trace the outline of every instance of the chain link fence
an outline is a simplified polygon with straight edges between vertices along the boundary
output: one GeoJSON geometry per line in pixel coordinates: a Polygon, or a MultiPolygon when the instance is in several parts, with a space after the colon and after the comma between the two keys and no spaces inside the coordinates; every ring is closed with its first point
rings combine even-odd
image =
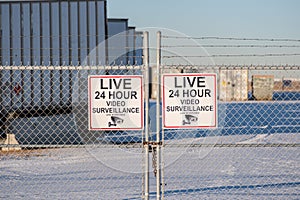
{"type": "MultiPolygon", "coordinates": [[[[68,67],[56,67],[8,66],[1,69],[2,84],[1,97],[1,130],[2,144],[1,159],[2,187],[4,192],[1,197],[6,198],[18,197],[23,198],[35,197],[58,198],[67,194],[68,198],[79,198],[83,195],[92,199],[96,198],[105,199],[139,198],[145,193],[142,189],[144,184],[143,171],[144,166],[143,131],[89,131],[87,126],[88,120],[87,78],[89,74],[103,75],[107,73],[135,75],[144,74],[144,66],[98,66],[86,68],[80,66],[68,67]],[[19,78],[28,84],[10,85],[4,82],[13,83],[19,78]],[[18,143],[14,143],[14,138],[18,143]]],[[[162,66],[162,73],[178,70],[182,72],[216,73],[218,78],[218,129],[166,129],[162,131],[163,137],[161,183],[165,199],[186,198],[298,198],[299,180],[299,151],[298,118],[299,84],[296,77],[300,68],[293,66],[289,68],[245,66],[241,68],[226,66],[215,67],[185,66],[162,66]],[[259,99],[254,81],[266,81],[274,76],[272,99],[259,99]],[[231,83],[244,74],[247,74],[247,82],[231,83]],[[255,80],[257,74],[266,78],[261,80],[255,80]],[[238,85],[247,86],[246,93],[244,88],[238,85]],[[241,94],[236,100],[236,93],[241,94]],[[278,79],[278,73],[282,78],[278,79]]],[[[157,153],[154,143],[150,149],[150,197],[155,196],[155,176],[157,172],[157,153]]],[[[150,138],[155,141],[155,135],[151,131],[150,138]]],[[[150,120],[154,120],[156,116],[150,116],[150,120]]]]}
{"type": "Polygon", "coordinates": [[[240,68],[220,67],[203,67],[193,66],[189,67],[171,66],[163,66],[162,73],[168,73],[172,69],[202,73],[217,73],[218,81],[218,127],[214,129],[164,129],[162,133],[164,138],[163,147],[163,181],[165,199],[188,198],[186,199],[224,198],[267,199],[271,198],[290,199],[297,199],[299,195],[299,151],[300,144],[299,127],[299,80],[295,78],[273,79],[278,76],[283,77],[295,77],[299,73],[298,68],[282,69],[264,67],[260,68],[244,66],[240,68]],[[268,81],[270,77],[273,84],[268,88],[268,81]],[[238,79],[245,74],[245,80],[238,79]],[[259,84],[264,84],[261,89],[259,84]]]}
{"type": "Polygon", "coordinates": [[[8,199],[20,198],[25,199],[39,198],[54,199],[108,199],[141,198],[143,185],[143,171],[144,166],[143,141],[144,130],[127,131],[123,130],[110,131],[106,130],[92,131],[88,130],[88,76],[109,74],[120,75],[143,75],[146,67],[140,66],[2,66],[0,71],[1,85],[1,127],[0,131],[1,139],[0,165],[1,183],[1,198],[8,199]]]}
{"type": "MultiPolygon", "coordinates": [[[[226,43],[226,55],[210,55],[201,44],[197,43],[192,37],[159,35],[157,40],[163,40],[158,42],[158,62],[160,66],[158,79],[164,81],[164,76],[181,76],[185,73],[204,77],[208,74],[216,74],[217,110],[217,128],[184,128],[161,129],[162,139],[162,152],[161,156],[162,162],[162,179],[161,183],[162,193],[165,199],[299,199],[299,191],[300,177],[299,170],[300,162],[299,157],[300,137],[299,133],[300,129],[299,119],[300,99],[300,68],[296,65],[221,65],[215,64],[213,59],[221,57],[233,57],[226,43]],[[206,63],[201,65],[195,63],[206,63]]],[[[193,101],[194,98],[182,97],[180,88],[177,95],[178,107],[192,107],[205,105],[204,101],[200,101],[200,105],[186,101],[182,102],[181,98],[193,101]]],[[[183,116],[181,120],[193,124],[193,120],[184,118],[184,112],[178,112],[177,118],[183,116]]],[[[172,110],[169,105],[162,105],[162,112],[171,112],[172,110]]],[[[183,83],[177,80],[177,87],[185,87],[183,83]]],[[[202,94],[199,90],[196,98],[201,100],[202,94]]],[[[186,83],[191,85],[193,79],[188,79],[186,83]]],[[[176,95],[176,88],[169,88],[176,95]]],[[[162,127],[167,123],[162,119],[162,127]]],[[[238,56],[244,56],[241,51],[238,56]]]]}
{"type": "MultiPolygon", "coordinates": [[[[116,55],[110,66],[91,65],[69,66],[0,66],[1,89],[0,94],[1,109],[0,128],[0,168],[1,198],[8,199],[42,199],[138,199],[142,198],[189,199],[299,199],[299,151],[300,143],[299,130],[300,66],[224,65],[196,65],[196,60],[190,61],[178,52],[164,50],[157,56],[163,60],[157,64],[159,68],[151,75],[158,80],[152,80],[152,97],[157,100],[148,102],[148,76],[149,52],[144,52],[144,65],[122,65],[124,57],[135,58],[129,53],[116,55]],[[145,102],[144,108],[145,126],[142,130],[89,130],[89,106],[88,81],[90,75],[131,75],[143,75],[145,102]],[[159,83],[163,75],[173,74],[216,74],[216,128],[199,128],[195,129],[163,128],[162,114],[165,110],[164,106],[155,106],[162,103],[158,90],[164,91],[159,83]],[[171,63],[163,59],[173,55],[171,63]]],[[[182,118],[183,125],[194,121],[182,118]]],[[[209,61],[209,55],[202,55],[209,61]]],[[[187,84],[192,84],[191,78],[187,84]]]]}
{"type": "MultiPolygon", "coordinates": [[[[88,80],[90,75],[104,76],[109,75],[120,76],[118,75],[143,76],[147,73],[144,64],[144,43],[143,32],[138,31],[129,25],[128,19],[107,19],[107,2],[103,0],[91,0],[63,1],[0,1],[0,142],[0,199],[112,199],[141,198],[144,194],[144,156],[143,143],[145,131],[143,127],[137,130],[102,130],[90,131],[89,126],[89,109],[88,80]]],[[[145,88],[145,79],[141,78],[142,87],[145,88]]],[[[108,109],[116,106],[107,105],[108,109]]],[[[144,106],[141,105],[143,115],[144,106]]]]}

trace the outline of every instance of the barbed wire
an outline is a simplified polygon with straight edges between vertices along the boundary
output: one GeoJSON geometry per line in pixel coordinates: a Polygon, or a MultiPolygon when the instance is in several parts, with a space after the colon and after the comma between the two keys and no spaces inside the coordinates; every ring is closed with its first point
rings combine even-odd
{"type": "Polygon", "coordinates": [[[279,54],[273,53],[269,53],[271,54],[223,54],[205,55],[178,55],[162,56],[162,58],[167,58],[165,59],[172,58],[178,58],[182,57],[189,58],[207,58],[224,57],[274,57],[291,56],[300,56],[300,53],[277,53],[279,54]]]}
{"type": "Polygon", "coordinates": [[[196,47],[214,48],[299,48],[300,46],[300,45],[252,45],[248,44],[242,45],[232,45],[228,44],[220,45],[221,44],[209,45],[206,44],[202,45],[163,45],[160,47],[165,48],[178,48],[193,47],[198,48],[196,47]]]}
{"type": "Polygon", "coordinates": [[[186,39],[203,40],[230,40],[247,41],[261,41],[278,42],[300,42],[300,39],[295,39],[285,38],[279,39],[281,38],[247,38],[229,37],[223,37],[211,36],[199,37],[181,36],[173,36],[164,35],[160,36],[163,38],[176,39],[186,39]]]}

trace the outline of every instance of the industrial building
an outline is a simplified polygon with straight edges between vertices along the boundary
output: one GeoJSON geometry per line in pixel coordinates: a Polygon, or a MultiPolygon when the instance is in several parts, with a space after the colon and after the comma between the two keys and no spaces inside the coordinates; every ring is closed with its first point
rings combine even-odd
{"type": "MultiPolygon", "coordinates": [[[[122,65],[143,65],[142,50],[143,41],[141,32],[136,31],[134,27],[128,26],[128,19],[107,19],[107,0],[81,0],[73,1],[65,0],[45,1],[28,0],[24,1],[0,1],[0,64],[1,68],[0,75],[0,108],[1,112],[0,121],[0,136],[8,132],[15,132],[18,139],[18,129],[13,125],[13,130],[7,127],[8,115],[14,113],[25,122],[30,117],[39,117],[31,120],[53,120],[48,117],[54,114],[61,124],[64,120],[71,121],[70,116],[60,117],[72,113],[72,104],[76,95],[75,89],[78,89],[78,80],[84,77],[80,71],[76,70],[80,66],[81,70],[87,69],[91,66],[122,65]],[[42,117],[47,117],[47,119],[37,119],[42,117]],[[10,68],[14,66],[14,71],[10,68]]],[[[50,134],[45,128],[43,137],[50,134]]],[[[58,135],[64,135],[63,130],[58,130],[58,135]]],[[[33,131],[28,126],[28,131],[33,131]]],[[[75,128],[69,126],[69,130],[75,128]]],[[[104,71],[99,73],[110,73],[104,71]]]]}

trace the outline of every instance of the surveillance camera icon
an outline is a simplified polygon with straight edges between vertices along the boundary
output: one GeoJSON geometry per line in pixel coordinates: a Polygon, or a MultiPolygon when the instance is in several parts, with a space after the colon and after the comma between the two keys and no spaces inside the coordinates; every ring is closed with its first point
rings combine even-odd
{"type": "Polygon", "coordinates": [[[195,116],[191,115],[185,115],[185,120],[183,120],[182,124],[185,125],[187,125],[188,123],[188,125],[192,123],[193,122],[199,121],[197,120],[199,119],[195,116]]]}
{"type": "Polygon", "coordinates": [[[117,126],[118,124],[122,124],[124,121],[122,118],[114,116],[112,116],[111,119],[112,122],[108,122],[108,126],[110,127],[113,126],[117,126]]]}

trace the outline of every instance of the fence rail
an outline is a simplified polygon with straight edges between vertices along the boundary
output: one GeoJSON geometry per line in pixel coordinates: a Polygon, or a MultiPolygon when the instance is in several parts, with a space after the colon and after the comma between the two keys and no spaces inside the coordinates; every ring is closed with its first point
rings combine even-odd
{"type": "MultiPolygon", "coordinates": [[[[38,198],[58,199],[64,197],[75,199],[85,197],[93,199],[148,199],[155,198],[159,199],[252,198],[279,198],[298,199],[300,176],[299,170],[300,142],[300,65],[225,65],[197,63],[190,62],[185,56],[185,63],[168,63],[164,57],[173,53],[163,51],[169,46],[160,47],[168,38],[164,37],[158,38],[156,73],[153,74],[150,82],[148,42],[144,40],[143,65],[133,65],[49,66],[40,65],[36,66],[0,66],[0,100],[1,104],[0,127],[0,165],[0,175],[1,189],[6,192],[0,194],[0,198],[30,198],[34,195],[38,198]],[[136,75],[143,76],[144,126],[143,130],[89,130],[88,95],[88,75],[115,75],[136,75]],[[179,76],[183,74],[200,76],[200,86],[206,74],[216,74],[216,111],[217,126],[213,128],[166,128],[162,116],[167,107],[162,103],[164,84],[161,78],[165,75],[179,76]],[[150,87],[154,93],[149,93],[150,87]]],[[[180,101],[178,96],[179,106],[188,106],[187,101],[180,101]]],[[[185,86],[194,84],[193,79],[188,79],[185,86]]],[[[179,48],[194,48],[188,46],[179,48]]],[[[148,38],[146,33],[144,39],[148,38]]]]}
{"type": "MultiPolygon", "coordinates": [[[[270,56],[295,58],[299,55],[297,47],[292,47],[290,42],[300,42],[295,39],[274,39],[215,37],[192,37],[177,35],[165,35],[158,32],[157,39],[157,63],[159,75],[156,80],[160,81],[165,75],[174,76],[183,74],[194,76],[203,76],[201,80],[206,80],[205,76],[210,73],[217,74],[217,116],[218,124],[216,128],[192,128],[174,129],[161,128],[161,154],[162,164],[156,169],[161,171],[161,185],[158,190],[165,199],[179,198],[199,199],[212,198],[237,198],[241,197],[257,199],[262,197],[271,198],[295,198],[300,194],[294,189],[299,187],[300,174],[297,172],[300,140],[299,108],[300,80],[299,65],[220,64],[208,59],[223,57],[249,57],[253,59],[259,57],[265,59],[270,56]],[[221,49],[226,49],[224,55],[215,49],[221,49]],[[293,163],[285,166],[284,162],[293,163]],[[227,43],[220,45],[220,41],[227,43]],[[261,48],[265,50],[262,54],[261,48]],[[275,51],[274,47],[280,49],[275,51]],[[207,53],[216,51],[218,53],[207,53]],[[207,52],[205,48],[210,48],[207,52]]],[[[192,107],[197,105],[190,105],[185,102],[200,102],[205,105],[206,101],[198,97],[199,101],[193,101],[192,97],[185,97],[186,101],[179,101],[183,98],[178,88],[168,88],[172,90],[178,90],[178,106],[192,107]]],[[[201,116],[201,114],[181,108],[186,111],[178,112],[177,118],[181,115],[188,114],[201,116]]],[[[192,85],[191,77],[185,85],[179,82],[187,88],[192,85]]],[[[157,93],[157,103],[162,98],[168,98],[157,93]]],[[[160,112],[168,112],[163,105],[160,112]]],[[[182,117],[182,121],[186,122],[186,118],[182,117]]],[[[175,84],[182,79],[176,79],[175,84]]],[[[188,124],[195,123],[189,120],[188,124]]],[[[159,114],[156,120],[160,120],[159,114]]]]}

